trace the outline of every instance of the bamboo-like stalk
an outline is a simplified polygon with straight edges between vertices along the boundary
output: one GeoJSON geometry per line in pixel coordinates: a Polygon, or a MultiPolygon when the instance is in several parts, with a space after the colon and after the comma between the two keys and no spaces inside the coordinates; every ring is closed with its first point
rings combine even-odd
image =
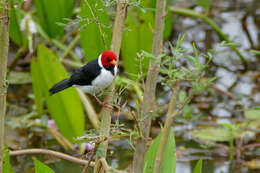
{"type": "Polygon", "coordinates": [[[10,6],[10,1],[8,0],[1,0],[0,2],[2,6],[0,17],[0,68],[0,172],[2,172],[3,157],[4,147],[4,128],[5,122],[6,104],[7,84],[6,78],[7,68],[8,53],[9,41],[9,26],[10,6]]]}
{"type": "MultiPolygon", "coordinates": [[[[217,33],[220,38],[221,39],[227,42],[231,42],[226,34],[222,32],[221,28],[211,19],[205,15],[203,14],[198,13],[193,10],[188,9],[179,7],[177,7],[173,6],[169,8],[169,11],[175,14],[176,14],[189,17],[202,19],[205,23],[212,27],[213,31],[214,29],[216,33],[217,33]]],[[[246,59],[239,50],[235,46],[231,46],[231,48],[238,56],[245,67],[247,67],[247,63],[246,59]]]]}
{"type": "MultiPolygon", "coordinates": [[[[119,0],[117,5],[117,9],[116,16],[113,28],[113,34],[112,39],[111,50],[115,52],[118,56],[120,52],[121,43],[124,29],[125,21],[127,14],[127,7],[128,1],[126,0],[119,0]]],[[[111,116],[112,110],[108,110],[104,108],[101,112],[101,119],[102,117],[100,128],[100,135],[104,137],[109,137],[111,122],[111,116]]],[[[115,85],[114,83],[109,87],[108,92],[109,90],[109,95],[105,98],[105,102],[108,103],[112,103],[113,99],[115,85]]],[[[106,157],[107,149],[108,145],[108,141],[103,141],[105,142],[100,143],[99,147],[101,152],[101,157],[106,157]]],[[[97,161],[101,158],[99,157],[96,158],[96,163],[97,163],[94,170],[95,173],[99,172],[101,167],[102,166],[100,161],[97,161]]]]}
{"type": "MultiPolygon", "coordinates": [[[[155,108],[155,92],[158,75],[160,66],[159,63],[160,63],[160,59],[159,58],[157,62],[153,61],[150,61],[149,68],[145,85],[144,97],[143,101],[141,117],[140,116],[141,122],[142,138],[138,139],[134,156],[133,167],[133,172],[136,173],[143,173],[144,163],[144,159],[147,148],[146,146],[147,142],[147,138],[149,137],[150,128],[151,124],[151,120],[152,114],[155,108]]],[[[163,51],[163,38],[164,24],[166,12],[165,13],[166,4],[166,0],[157,0],[156,7],[155,25],[153,43],[152,48],[152,52],[154,56],[159,56],[163,51]]]]}
{"type": "Polygon", "coordinates": [[[174,117],[177,115],[178,111],[174,111],[176,108],[176,99],[178,94],[179,86],[179,82],[178,82],[175,88],[172,93],[171,99],[170,101],[168,110],[164,128],[162,130],[162,134],[159,145],[158,152],[157,154],[154,168],[153,173],[157,173],[160,172],[164,154],[165,152],[166,145],[168,141],[169,136],[174,117]]]}

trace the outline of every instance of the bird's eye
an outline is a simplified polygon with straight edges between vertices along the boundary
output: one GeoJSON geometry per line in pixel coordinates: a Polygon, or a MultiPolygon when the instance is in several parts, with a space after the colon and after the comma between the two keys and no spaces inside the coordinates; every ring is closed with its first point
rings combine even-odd
{"type": "Polygon", "coordinates": [[[111,61],[109,58],[105,57],[104,59],[107,61],[111,61]]]}

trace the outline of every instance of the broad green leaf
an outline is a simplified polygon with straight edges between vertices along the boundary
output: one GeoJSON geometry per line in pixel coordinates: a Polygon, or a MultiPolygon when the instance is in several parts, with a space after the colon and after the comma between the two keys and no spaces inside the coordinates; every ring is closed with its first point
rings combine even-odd
{"type": "Polygon", "coordinates": [[[210,127],[206,126],[208,127],[202,127],[192,131],[191,133],[192,137],[199,139],[203,141],[210,142],[208,141],[219,142],[229,141],[230,135],[229,130],[228,128],[218,127],[210,127]]]}
{"type": "Polygon", "coordinates": [[[35,59],[32,59],[30,69],[31,70],[32,82],[33,94],[34,92],[35,99],[34,99],[37,110],[40,116],[43,112],[43,90],[44,84],[43,80],[39,80],[42,76],[41,77],[39,66],[35,59]]]}
{"type": "Polygon", "coordinates": [[[197,4],[204,8],[204,9],[208,11],[210,7],[211,1],[212,0],[197,0],[197,4]]]}
{"type": "Polygon", "coordinates": [[[245,117],[248,119],[255,120],[253,119],[257,120],[260,120],[260,110],[254,109],[248,109],[250,110],[245,110],[245,117]]]}
{"type": "MultiPolygon", "coordinates": [[[[36,102],[40,102],[42,98],[41,95],[42,94],[46,100],[47,107],[52,117],[55,121],[59,129],[64,136],[70,140],[71,140],[75,137],[83,135],[84,125],[84,115],[82,105],[79,97],[75,89],[76,88],[70,88],[63,91],[52,96],[51,97],[49,93],[49,89],[56,83],[68,77],[66,71],[55,55],[48,49],[41,45],[38,48],[38,60],[35,64],[33,61],[31,72],[36,74],[32,74],[33,78],[34,92],[38,92],[40,93],[35,93],[36,99],[40,99],[36,102]],[[38,85],[41,89],[39,91],[37,88],[38,85]],[[41,80],[40,82],[36,80],[41,80]]],[[[43,106],[39,103],[38,104],[39,106],[43,106]]],[[[38,109],[41,110],[41,108],[38,109]]]]}
{"type": "Polygon", "coordinates": [[[9,153],[7,149],[7,147],[5,147],[4,152],[3,165],[2,170],[3,168],[2,173],[14,173],[14,172],[11,166],[10,161],[10,157],[9,153]]]}
{"type": "MultiPolygon", "coordinates": [[[[140,10],[135,10],[137,9],[130,8],[129,13],[126,20],[126,30],[124,33],[122,43],[122,51],[121,49],[122,54],[123,64],[125,69],[127,73],[134,74],[129,76],[132,77],[140,72],[139,62],[137,59],[137,53],[139,53],[143,50],[147,52],[151,52],[152,51],[152,47],[153,35],[152,31],[154,20],[153,13],[150,11],[146,11],[145,13],[140,10]]],[[[145,58],[142,62],[142,71],[145,72],[147,71],[149,63],[149,59],[145,58]]]]}
{"type": "Polygon", "coordinates": [[[58,25],[57,23],[62,23],[67,22],[63,19],[67,18],[71,18],[76,1],[77,0],[34,0],[34,2],[39,20],[41,26],[50,37],[52,38],[56,36],[60,36],[64,34],[64,29],[63,27],[58,25]]]}
{"type": "Polygon", "coordinates": [[[194,169],[193,173],[202,173],[202,159],[200,159],[196,164],[196,165],[194,169]]]}
{"type": "Polygon", "coordinates": [[[20,25],[22,18],[21,8],[22,6],[22,1],[18,0],[11,0],[11,4],[10,21],[10,37],[12,41],[16,44],[20,46],[24,45],[26,42],[26,38],[24,32],[23,33],[20,29],[20,25]]]}
{"type": "Polygon", "coordinates": [[[33,159],[34,161],[35,169],[35,173],[54,173],[54,171],[50,168],[35,158],[33,159]]]}
{"type": "Polygon", "coordinates": [[[247,138],[247,140],[251,140],[250,139],[254,140],[257,135],[257,133],[246,129],[259,129],[260,127],[260,120],[259,120],[253,119],[255,120],[246,121],[234,124],[231,125],[226,123],[219,127],[209,126],[201,126],[194,130],[192,130],[191,135],[192,137],[200,140],[210,144],[209,142],[225,142],[229,141],[231,132],[230,130],[232,130],[233,137],[237,138],[241,138],[242,137],[247,138]]]}
{"type": "Polygon", "coordinates": [[[110,24],[110,19],[107,13],[107,7],[104,7],[104,2],[100,0],[82,0],[81,3],[81,7],[80,16],[85,20],[82,20],[80,24],[83,29],[80,32],[80,37],[81,45],[84,51],[86,59],[89,61],[97,58],[99,54],[105,50],[110,48],[111,41],[112,37],[112,28],[110,24]],[[98,24],[96,20],[96,19],[98,19],[98,24]],[[94,15],[95,17],[92,16],[94,15]]]}
{"type": "MultiPolygon", "coordinates": [[[[175,142],[174,137],[172,129],[168,138],[168,141],[166,145],[165,152],[162,163],[161,168],[161,173],[175,173],[176,163],[175,146],[175,142]]],[[[155,161],[158,150],[159,145],[161,136],[161,133],[160,135],[156,137],[152,144],[149,148],[146,154],[145,159],[144,172],[147,173],[152,173],[154,168],[155,161]]]]}

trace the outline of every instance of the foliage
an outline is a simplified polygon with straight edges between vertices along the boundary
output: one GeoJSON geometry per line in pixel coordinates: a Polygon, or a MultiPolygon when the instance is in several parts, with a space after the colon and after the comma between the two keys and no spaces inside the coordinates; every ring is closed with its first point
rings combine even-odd
{"type": "Polygon", "coordinates": [[[196,165],[194,169],[193,173],[202,173],[202,159],[200,159],[196,164],[196,165]]]}
{"type": "Polygon", "coordinates": [[[41,26],[48,35],[48,36],[52,38],[56,36],[62,36],[64,33],[64,28],[56,24],[62,21],[63,23],[64,18],[68,18],[72,15],[76,0],[49,0],[43,0],[45,1],[40,0],[36,0],[34,1],[39,21],[39,22],[41,26]]]}
{"type": "Polygon", "coordinates": [[[54,171],[50,168],[35,158],[34,157],[35,172],[36,173],[54,173],[54,171]]]}
{"type": "MultiPolygon", "coordinates": [[[[124,164],[120,164],[121,160],[128,160],[122,155],[127,154],[132,156],[136,141],[142,137],[140,125],[146,117],[138,119],[142,112],[144,87],[149,61],[156,61],[160,58],[160,74],[157,82],[158,86],[156,90],[157,109],[153,113],[153,118],[151,134],[156,134],[164,120],[168,108],[169,96],[176,91],[176,109],[178,113],[174,120],[177,129],[182,129],[174,135],[172,130],[167,145],[162,168],[162,172],[174,172],[176,166],[175,145],[175,137],[178,145],[186,140],[186,135],[194,141],[188,147],[198,146],[202,148],[206,145],[212,147],[207,155],[211,156],[211,152],[215,152],[214,146],[222,145],[229,149],[229,158],[231,165],[234,158],[244,159],[249,157],[239,157],[239,153],[249,155],[251,160],[243,160],[243,166],[253,169],[259,168],[259,160],[253,157],[259,154],[258,140],[260,125],[260,108],[257,101],[258,94],[259,75],[257,71],[260,53],[257,39],[253,39],[250,48],[242,49],[243,43],[230,37],[221,27],[227,26],[220,23],[223,15],[218,15],[221,9],[211,12],[211,0],[195,0],[185,2],[188,8],[177,7],[182,1],[168,1],[167,13],[165,15],[164,44],[165,52],[157,57],[151,54],[153,37],[156,0],[129,0],[128,5],[128,10],[120,54],[119,69],[119,75],[116,80],[116,92],[113,98],[115,111],[111,116],[112,120],[111,132],[108,140],[111,145],[110,151],[115,154],[116,159],[112,159],[112,165],[118,165],[113,160],[119,160],[120,169],[128,166],[124,164]],[[238,78],[229,88],[219,81],[226,75],[218,75],[219,70],[224,70],[238,78]],[[227,117],[219,117],[215,115],[215,110],[220,103],[230,115],[228,123],[218,123],[227,117]],[[250,84],[251,91],[250,95],[242,95],[238,86],[246,82],[250,84]],[[118,151],[124,141],[129,141],[130,152],[118,151]],[[234,52],[223,51],[218,51],[218,45],[231,48],[234,52]],[[242,64],[234,60],[234,53],[241,59],[242,64]],[[196,40],[201,35],[197,31],[204,34],[205,40],[196,40]],[[223,65],[218,63],[220,56],[224,57],[223,65]],[[209,35],[213,38],[208,46],[209,35]],[[207,46],[215,50],[204,50],[207,46]],[[196,23],[192,18],[201,19],[196,23]],[[220,40],[214,39],[217,34],[220,40]],[[187,131],[185,126],[192,127],[187,131]],[[210,27],[203,27],[206,23],[210,27]],[[188,39],[184,37],[186,31],[188,39]]],[[[68,74],[76,68],[94,59],[104,50],[110,48],[112,38],[113,22],[115,18],[116,0],[50,0],[37,0],[30,2],[28,10],[24,7],[28,1],[10,0],[10,32],[11,48],[9,58],[8,82],[9,86],[7,98],[8,111],[6,125],[11,127],[15,131],[15,135],[8,131],[12,137],[21,136],[21,139],[12,141],[18,149],[22,146],[47,148],[52,147],[58,150],[66,145],[61,144],[57,136],[74,142],[75,137],[83,139],[77,142],[80,150],[74,149],[82,157],[87,152],[83,142],[97,143],[108,142],[96,130],[89,130],[94,126],[85,119],[81,100],[74,88],[68,89],[60,93],[50,96],[48,90],[57,82],[69,76],[68,74]],[[32,18],[38,30],[31,36],[26,30],[22,30],[21,24],[27,15],[32,18]],[[46,129],[48,119],[54,119],[60,133],[55,134],[46,129]],[[25,138],[27,142],[24,146],[20,144],[25,138]],[[62,146],[57,146],[57,140],[62,146]]],[[[246,9],[242,21],[243,31],[250,39],[256,33],[259,28],[253,9],[241,5],[239,10],[246,9]],[[247,15],[255,19],[250,24],[256,22],[254,26],[247,31],[247,15]]],[[[154,165],[161,136],[161,133],[153,141],[146,154],[145,172],[153,172],[154,165]]],[[[35,158],[35,172],[55,172],[35,158]]],[[[4,173],[13,172],[10,163],[9,153],[5,149],[4,166],[4,173]]],[[[100,107],[91,97],[87,97],[83,94],[92,110],[99,112],[100,107]]],[[[193,173],[202,173],[202,160],[198,160],[193,173]]],[[[225,12],[236,11],[232,2],[232,7],[223,8],[225,12]]],[[[12,144],[9,138],[6,143],[12,148],[12,144]]],[[[97,157],[101,153],[98,149],[95,153],[97,157]]],[[[221,5],[226,7],[228,1],[221,5]]],[[[243,1],[236,1],[237,5],[243,1]]],[[[225,24],[230,24],[228,20],[225,24]]]]}
{"type": "Polygon", "coordinates": [[[11,166],[10,161],[10,157],[9,152],[7,148],[8,147],[5,147],[4,152],[3,165],[2,170],[3,168],[2,173],[14,173],[14,172],[11,166]]]}
{"type": "MultiPolygon", "coordinates": [[[[166,145],[166,147],[163,160],[161,169],[161,173],[166,173],[170,172],[173,173],[175,172],[176,164],[175,146],[175,142],[174,137],[172,129],[168,138],[168,142],[166,145]]],[[[152,144],[149,148],[146,154],[145,161],[144,172],[147,173],[152,173],[154,168],[154,165],[156,161],[156,156],[158,151],[158,147],[160,142],[161,134],[160,133],[155,139],[152,144]]]]}
{"type": "Polygon", "coordinates": [[[25,33],[20,30],[20,25],[22,18],[23,15],[22,10],[22,1],[18,0],[11,0],[11,4],[10,21],[10,37],[16,44],[20,46],[24,46],[26,44],[26,40],[25,33]]]}
{"type": "Polygon", "coordinates": [[[49,89],[57,82],[64,79],[64,78],[68,77],[67,73],[64,68],[60,63],[55,55],[49,50],[45,47],[39,44],[38,51],[38,61],[33,60],[31,66],[31,71],[33,83],[33,88],[35,96],[35,101],[39,114],[42,114],[43,110],[43,99],[45,99],[47,107],[52,117],[55,121],[59,129],[64,136],[71,140],[75,137],[83,135],[84,125],[84,115],[82,105],[79,97],[74,88],[68,89],[61,93],[59,93],[51,97],[49,93],[49,89]]]}
{"type": "Polygon", "coordinates": [[[110,18],[106,9],[103,2],[99,0],[98,1],[94,0],[82,0],[81,3],[81,8],[80,15],[84,20],[80,21],[81,28],[80,35],[81,44],[85,54],[87,60],[90,61],[94,59],[104,50],[108,49],[111,42],[112,36],[112,30],[110,24],[110,18]]]}

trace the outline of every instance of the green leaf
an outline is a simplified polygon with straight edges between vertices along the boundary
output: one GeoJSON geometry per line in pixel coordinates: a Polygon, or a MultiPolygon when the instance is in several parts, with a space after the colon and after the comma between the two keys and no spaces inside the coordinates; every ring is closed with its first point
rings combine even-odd
{"type": "Polygon", "coordinates": [[[35,0],[34,2],[37,12],[39,20],[41,26],[50,37],[53,38],[56,36],[62,36],[64,32],[64,28],[58,25],[57,23],[64,23],[65,21],[64,19],[72,16],[73,11],[76,1],[77,0],[35,0]]]}
{"type": "Polygon", "coordinates": [[[39,115],[42,115],[43,113],[43,97],[44,99],[43,93],[43,89],[44,85],[43,80],[39,80],[42,76],[41,77],[39,66],[35,59],[32,59],[30,68],[31,72],[32,80],[32,85],[33,91],[35,98],[35,104],[39,115]]]}
{"type": "Polygon", "coordinates": [[[80,24],[82,28],[85,28],[80,31],[80,39],[81,45],[84,51],[85,56],[88,61],[90,61],[97,58],[99,54],[105,50],[110,48],[111,41],[112,37],[112,30],[110,24],[110,20],[103,2],[99,0],[98,1],[94,0],[82,0],[81,3],[81,8],[80,15],[84,20],[81,21],[80,24]],[[103,38],[105,41],[105,46],[103,40],[103,38]],[[98,19],[98,24],[96,20],[96,19],[98,19]],[[97,17],[93,17],[93,15],[95,16],[97,17]],[[101,33],[100,31],[101,28],[101,33]]]}
{"type": "Polygon", "coordinates": [[[229,130],[228,128],[218,127],[202,127],[192,131],[191,133],[192,137],[196,138],[203,141],[208,142],[212,141],[215,142],[222,142],[229,141],[230,135],[229,130]]]}
{"type": "MultiPolygon", "coordinates": [[[[161,173],[167,173],[172,172],[170,173],[175,173],[176,163],[175,146],[175,142],[174,137],[172,129],[168,138],[168,142],[167,142],[165,151],[161,167],[161,173]]],[[[147,173],[152,173],[154,168],[155,161],[158,150],[159,145],[161,136],[161,133],[160,135],[156,137],[152,144],[149,148],[146,154],[145,159],[144,172],[147,173]]]]}
{"type": "MultiPolygon", "coordinates": [[[[52,117],[55,121],[59,129],[63,135],[67,138],[72,141],[74,137],[81,136],[84,130],[84,114],[80,98],[76,92],[75,88],[70,88],[63,91],[52,96],[51,97],[49,93],[49,89],[56,83],[68,77],[68,75],[66,71],[62,65],[56,57],[50,50],[43,46],[39,44],[38,51],[38,61],[32,63],[31,70],[33,78],[33,82],[35,95],[38,100],[37,102],[41,102],[42,96],[46,99],[46,104],[49,111],[52,117]],[[39,87],[40,89],[36,88],[39,87]]],[[[40,106],[39,110],[41,110],[41,103],[36,103],[40,106]]]]}
{"type": "Polygon", "coordinates": [[[210,7],[211,1],[212,0],[197,0],[197,4],[204,8],[204,9],[208,11],[210,7]]]}
{"type": "MultiPolygon", "coordinates": [[[[123,36],[121,53],[124,67],[127,73],[134,74],[129,76],[135,79],[135,76],[140,73],[140,69],[137,53],[142,51],[151,52],[152,50],[153,35],[152,31],[154,18],[152,11],[146,11],[145,13],[140,10],[129,8],[129,12],[126,21],[126,31],[125,31],[123,36]]],[[[145,57],[142,61],[142,71],[145,72],[147,71],[149,63],[149,59],[145,57]]],[[[142,4],[145,7],[149,7],[147,1],[143,1],[142,4]]]]}
{"type": "Polygon", "coordinates": [[[26,38],[24,32],[23,33],[20,29],[20,25],[22,18],[22,14],[21,10],[23,2],[20,0],[11,0],[11,4],[10,21],[10,37],[12,41],[16,44],[20,46],[24,45],[26,42],[26,38]]]}
{"type": "Polygon", "coordinates": [[[183,90],[182,89],[179,93],[179,97],[178,98],[180,103],[184,103],[186,101],[187,97],[187,95],[185,91],[183,90]]]}
{"type": "Polygon", "coordinates": [[[50,168],[35,158],[33,159],[34,161],[35,169],[35,173],[54,173],[54,171],[50,168]]]}
{"type": "Polygon", "coordinates": [[[196,164],[196,165],[194,169],[193,173],[202,173],[202,159],[200,159],[196,164]]]}
{"type": "Polygon", "coordinates": [[[4,152],[3,162],[2,173],[14,173],[14,172],[11,166],[10,161],[10,157],[9,153],[7,149],[7,147],[5,147],[4,152]]]}
{"type": "Polygon", "coordinates": [[[260,110],[254,109],[248,109],[250,110],[245,110],[244,114],[245,112],[245,116],[247,119],[256,120],[260,120],[260,110]]]}

